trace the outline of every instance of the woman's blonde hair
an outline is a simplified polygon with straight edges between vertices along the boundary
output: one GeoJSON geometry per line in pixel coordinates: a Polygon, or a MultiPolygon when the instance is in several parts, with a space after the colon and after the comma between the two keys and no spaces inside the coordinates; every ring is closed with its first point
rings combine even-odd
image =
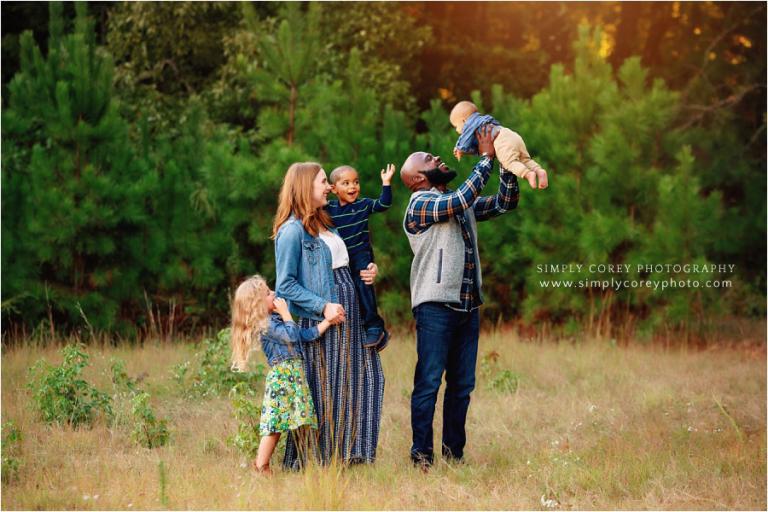
{"type": "Polygon", "coordinates": [[[253,342],[253,338],[265,331],[268,325],[268,319],[269,313],[265,299],[269,289],[266,280],[259,275],[254,275],[240,284],[235,293],[232,304],[231,340],[232,350],[232,367],[240,371],[245,371],[249,355],[253,342]]]}
{"type": "Polygon", "coordinates": [[[314,178],[321,169],[320,164],[312,162],[292,163],[287,171],[280,191],[277,210],[274,220],[272,238],[275,239],[280,228],[293,213],[301,221],[306,231],[311,235],[316,237],[321,230],[329,228],[333,226],[330,216],[324,208],[317,208],[312,206],[312,194],[314,178]]]}

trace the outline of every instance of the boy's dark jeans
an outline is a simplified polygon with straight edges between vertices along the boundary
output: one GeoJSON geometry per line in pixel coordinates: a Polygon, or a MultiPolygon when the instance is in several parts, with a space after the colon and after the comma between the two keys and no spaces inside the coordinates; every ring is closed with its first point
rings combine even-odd
{"type": "Polygon", "coordinates": [[[363,251],[354,254],[350,254],[350,268],[356,287],[364,329],[369,335],[376,337],[383,331],[385,326],[384,321],[378,314],[374,286],[365,284],[360,277],[360,271],[366,269],[368,265],[373,261],[371,252],[363,251]]]}
{"type": "Polygon", "coordinates": [[[465,424],[471,393],[475,385],[475,368],[478,348],[479,316],[477,309],[469,313],[451,310],[442,303],[422,303],[413,310],[416,322],[418,359],[414,379],[414,388],[411,399],[411,417],[413,436],[411,455],[412,461],[429,464],[433,463],[433,420],[437,396],[444,371],[446,375],[446,385],[443,414],[442,452],[449,459],[462,459],[466,441],[465,424]]]}

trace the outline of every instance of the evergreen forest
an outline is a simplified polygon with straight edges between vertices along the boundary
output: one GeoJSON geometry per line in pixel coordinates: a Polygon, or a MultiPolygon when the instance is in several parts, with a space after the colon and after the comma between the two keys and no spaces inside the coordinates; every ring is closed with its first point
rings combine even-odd
{"type": "MultiPolygon", "coordinates": [[[[440,156],[460,173],[453,185],[468,174],[477,158],[452,158],[456,134],[447,117],[454,103],[467,98],[522,136],[533,158],[549,172],[550,188],[536,191],[523,181],[518,209],[478,226],[483,274],[486,325],[508,323],[531,332],[545,327],[570,336],[585,331],[602,336],[651,340],[672,332],[700,338],[725,318],[764,318],[766,279],[766,3],[760,2],[451,3],[447,2],[124,2],[62,3],[2,2],[2,343],[63,333],[101,333],[115,340],[189,335],[228,324],[230,296],[241,279],[258,272],[274,284],[274,246],[270,236],[279,188],[290,163],[317,160],[327,172],[344,163],[359,170],[364,197],[379,196],[379,171],[392,162],[399,168],[410,153],[421,149],[440,156]],[[541,279],[611,279],[702,282],[677,288],[552,288],[541,279]],[[589,264],[616,265],[621,274],[586,274],[589,264]],[[702,283],[727,279],[728,287],[709,288],[702,283]],[[569,269],[547,275],[550,264],[569,269]]],[[[392,326],[411,322],[409,287],[411,252],[401,224],[409,193],[395,175],[392,208],[371,218],[370,229],[380,274],[376,286],[381,314],[392,326]]],[[[498,190],[496,171],[483,193],[498,190]]]]}

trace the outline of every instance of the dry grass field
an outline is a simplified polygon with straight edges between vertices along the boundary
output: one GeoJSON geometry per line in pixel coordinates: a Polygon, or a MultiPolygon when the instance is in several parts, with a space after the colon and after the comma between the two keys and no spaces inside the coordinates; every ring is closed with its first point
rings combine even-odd
{"type": "MultiPolygon", "coordinates": [[[[102,390],[111,390],[107,370],[111,356],[122,358],[131,377],[147,373],[140,386],[151,393],[155,413],[168,419],[172,434],[170,445],[152,451],[133,444],[128,430],[98,423],[91,429],[74,430],[40,423],[26,389],[27,369],[41,357],[57,363],[61,357],[55,349],[15,348],[2,354],[2,421],[12,420],[22,431],[19,477],[2,487],[2,509],[562,509],[766,509],[766,348],[691,351],[644,347],[616,347],[607,342],[583,341],[578,343],[524,342],[509,333],[486,333],[481,337],[477,387],[470,406],[466,465],[439,463],[426,475],[410,466],[407,456],[410,443],[409,398],[416,355],[413,337],[397,336],[382,354],[387,382],[378,462],[369,467],[310,469],[303,473],[277,472],[272,479],[259,478],[226,439],[237,428],[228,398],[184,399],[170,376],[172,366],[191,357],[193,345],[146,345],[142,348],[90,348],[91,363],[86,376],[102,390]],[[517,378],[518,386],[504,387],[517,378]]],[[[437,408],[436,437],[440,432],[441,408],[437,408]]]]}

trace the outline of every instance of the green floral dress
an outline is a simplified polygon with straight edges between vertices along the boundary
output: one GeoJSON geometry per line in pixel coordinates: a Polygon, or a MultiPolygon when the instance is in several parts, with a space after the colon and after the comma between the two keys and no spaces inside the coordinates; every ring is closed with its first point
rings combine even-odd
{"type": "Polygon", "coordinates": [[[317,429],[317,420],[311,394],[304,376],[303,361],[299,358],[292,358],[281,362],[272,367],[266,377],[265,391],[260,422],[260,435],[264,436],[274,433],[280,433],[298,429],[299,427],[306,426],[317,429]]]}

